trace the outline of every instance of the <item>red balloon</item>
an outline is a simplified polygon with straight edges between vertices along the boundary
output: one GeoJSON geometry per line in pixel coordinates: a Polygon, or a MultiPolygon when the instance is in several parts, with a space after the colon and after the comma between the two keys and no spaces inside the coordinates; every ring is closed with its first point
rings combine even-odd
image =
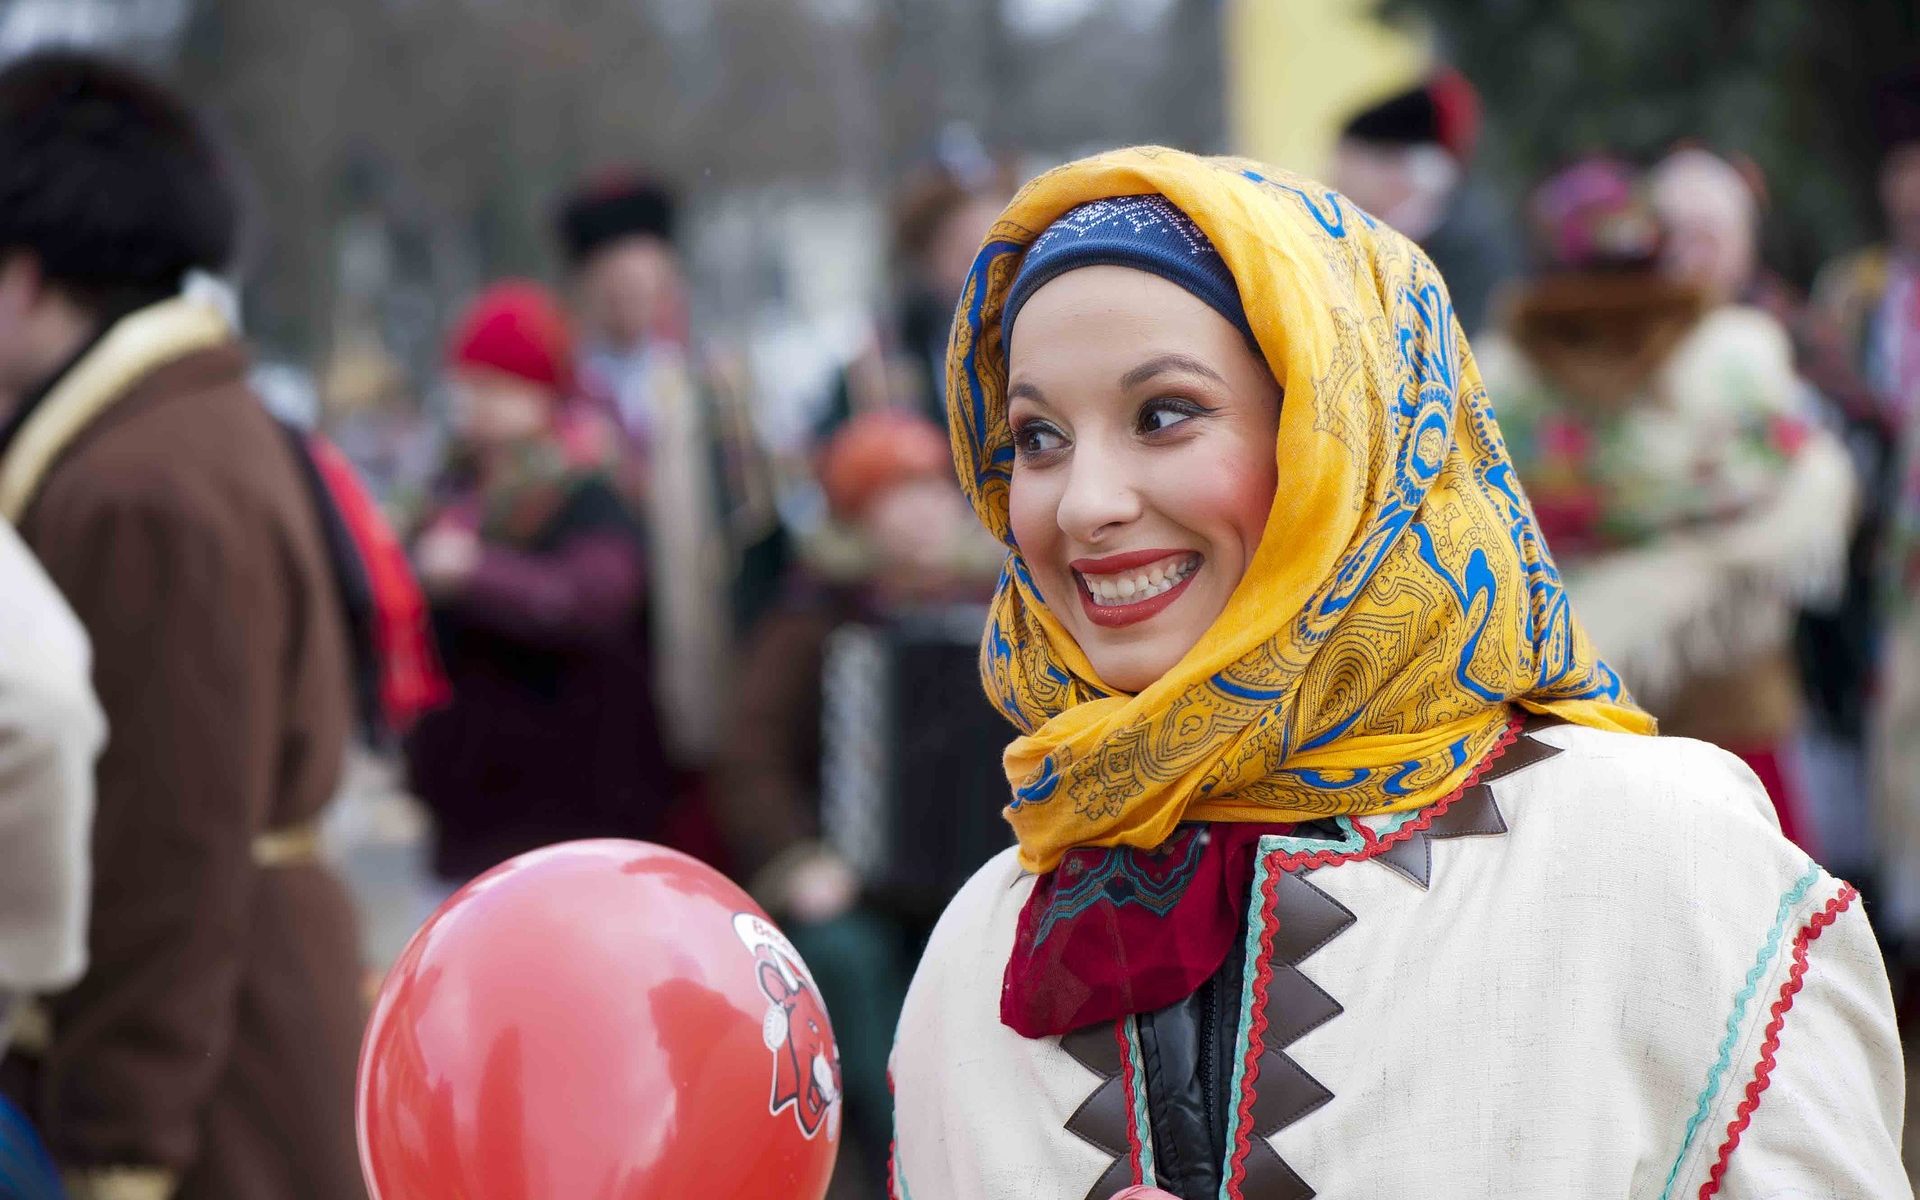
{"type": "Polygon", "coordinates": [[[817,988],[795,949],[745,893],[705,864],[671,850],[638,842],[599,839],[553,846],[513,859],[462,888],[417,932],[387,977],[363,1045],[357,1089],[357,1124],[363,1171],[374,1200],[708,1200],[818,1200],[825,1192],[838,1148],[842,1108],[838,1052],[817,988]]]}

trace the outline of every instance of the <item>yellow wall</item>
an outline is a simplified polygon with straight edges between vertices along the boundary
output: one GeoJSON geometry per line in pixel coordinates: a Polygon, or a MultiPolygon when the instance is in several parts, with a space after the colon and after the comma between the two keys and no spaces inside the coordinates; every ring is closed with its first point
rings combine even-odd
{"type": "Polygon", "coordinates": [[[1414,84],[1423,74],[1430,59],[1426,37],[1386,27],[1371,16],[1378,0],[1228,0],[1225,28],[1230,138],[1234,152],[1311,175],[1322,174],[1340,125],[1359,107],[1414,84]]]}

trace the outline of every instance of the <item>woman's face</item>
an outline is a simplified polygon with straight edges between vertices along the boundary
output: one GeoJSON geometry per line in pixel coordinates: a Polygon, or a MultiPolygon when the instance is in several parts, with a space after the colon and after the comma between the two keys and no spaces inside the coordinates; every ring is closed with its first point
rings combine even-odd
{"type": "Polygon", "coordinates": [[[964,289],[977,252],[1005,205],[1005,196],[978,196],[966,199],[944,217],[925,248],[922,265],[929,285],[942,304],[957,304],[964,289]]]}
{"type": "Polygon", "coordinates": [[[1653,174],[1653,203],[1666,229],[1661,265],[1671,277],[1702,287],[1717,302],[1729,302],[1740,295],[1751,280],[1757,265],[1757,214],[1751,190],[1733,166],[1703,152],[1691,151],[1672,157],[1653,174]]]}
{"type": "Polygon", "coordinates": [[[1015,320],[1009,354],[1009,416],[1016,448],[1010,503],[1013,534],[1050,609],[1075,639],[1104,683],[1131,694],[1144,689],[1176,664],[1222,612],[1259,545],[1277,485],[1276,451],[1281,389],[1235,327],[1184,288],[1153,275],[1123,267],[1097,266],[1069,271],[1036,290],[1015,320]]]}
{"type": "Polygon", "coordinates": [[[621,353],[632,350],[655,338],[671,338],[679,325],[685,305],[682,279],[674,250],[666,241],[649,235],[633,235],[597,250],[581,271],[580,296],[583,323],[594,339],[621,353]]]}
{"type": "Polygon", "coordinates": [[[454,415],[456,428],[468,443],[480,449],[494,449],[533,439],[550,429],[555,398],[548,389],[510,375],[482,368],[468,368],[457,371],[453,380],[454,415]]]}

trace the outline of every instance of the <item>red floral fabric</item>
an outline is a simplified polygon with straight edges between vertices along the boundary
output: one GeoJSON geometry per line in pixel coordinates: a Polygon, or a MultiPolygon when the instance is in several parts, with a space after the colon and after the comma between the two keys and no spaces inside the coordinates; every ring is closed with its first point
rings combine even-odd
{"type": "Polygon", "coordinates": [[[1218,970],[1240,938],[1260,836],[1292,832],[1291,824],[1184,824],[1158,849],[1085,848],[1069,851],[1058,868],[1038,881],[1021,914],[1003,984],[1001,1011],[1003,1023],[1026,1037],[1058,1035],[1099,1022],[1162,1008],[1189,995],[1218,970]]]}

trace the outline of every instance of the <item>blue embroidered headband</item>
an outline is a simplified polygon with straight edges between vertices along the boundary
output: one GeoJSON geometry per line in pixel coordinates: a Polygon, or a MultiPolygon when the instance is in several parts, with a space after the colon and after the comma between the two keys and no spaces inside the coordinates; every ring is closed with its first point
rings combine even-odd
{"type": "Polygon", "coordinates": [[[1001,333],[1008,341],[1019,310],[1039,287],[1069,270],[1096,265],[1112,265],[1142,270],[1175,283],[1210,306],[1243,333],[1250,344],[1258,345],[1240,301],[1237,284],[1215,247],[1197,225],[1165,197],[1156,193],[1099,200],[1076,206],[1049,225],[1027,250],[1004,305],[1001,333]]]}

